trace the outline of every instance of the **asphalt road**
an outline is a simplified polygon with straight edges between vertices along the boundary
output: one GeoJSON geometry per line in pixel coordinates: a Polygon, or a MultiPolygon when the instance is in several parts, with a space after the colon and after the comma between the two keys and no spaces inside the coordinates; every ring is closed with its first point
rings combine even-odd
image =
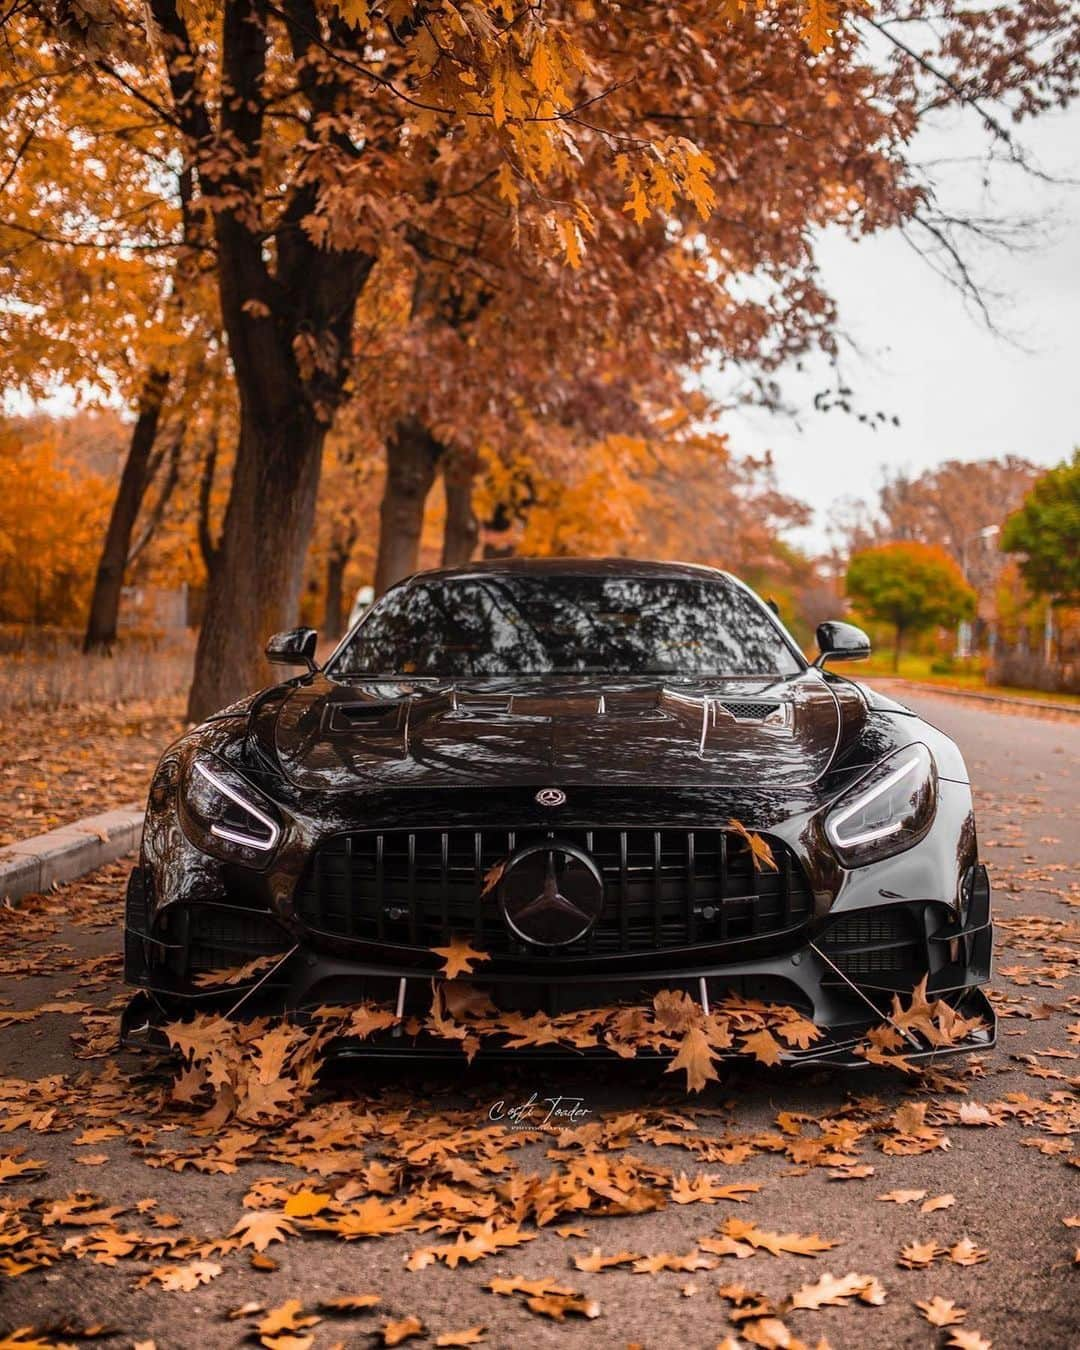
{"type": "MultiPolygon", "coordinates": [[[[763,1185],[747,1204],[670,1204],[653,1214],[583,1218],[584,1238],[562,1238],[546,1230],[535,1241],[453,1270],[438,1264],[410,1273],[402,1258],[434,1237],[412,1233],[359,1242],[294,1238],[270,1248],[277,1270],[253,1271],[245,1250],[220,1257],[223,1274],[190,1293],[135,1286],[155,1262],[67,1257],[0,1283],[0,1332],[67,1322],[72,1332],[103,1322],[117,1331],[93,1343],[120,1347],[153,1341],[158,1350],[247,1345],[258,1315],[229,1322],[225,1314],[251,1300],[269,1308],[295,1298],[308,1310],[334,1295],[374,1291],[382,1297],[379,1312],[324,1320],[278,1343],[289,1348],[372,1345],[383,1318],[420,1317],[434,1345],[437,1333],[481,1325],[494,1346],[712,1347],[739,1333],[716,1287],[739,1283],[776,1301],[826,1273],[875,1275],[886,1292],[882,1306],[845,1306],[784,1314],[785,1325],[806,1344],[866,1349],[946,1346],[950,1332],[930,1326],[914,1305],[938,1295],[968,1310],[961,1330],[979,1334],[998,1349],[1080,1347],[1080,1229],[1063,1221],[1080,1213],[1080,885],[1080,725],[1000,713],[920,694],[912,703],[962,744],[976,786],[981,847],[991,867],[1001,931],[994,988],[1005,1010],[998,1048],[967,1067],[951,1060],[947,1078],[915,1083],[883,1072],[800,1074],[738,1069],[698,1101],[701,1131],[776,1136],[778,1113],[804,1114],[808,1134],[858,1097],[857,1117],[886,1121],[907,1102],[944,1112],[942,1145],[913,1156],[888,1151],[889,1129],[870,1131],[852,1159],[873,1173],[841,1181],[771,1151],[704,1167],[686,1150],[634,1141],[628,1152],[677,1172],[711,1171],[724,1183],[752,1180],[763,1185]],[[721,1259],[713,1270],[636,1274],[625,1268],[590,1274],[574,1270],[571,1257],[588,1252],[685,1253],[732,1215],[778,1233],[818,1234],[839,1244],[816,1259],[758,1251],[751,1260],[721,1259]],[[495,1275],[550,1276],[600,1303],[595,1320],[550,1321],[482,1288],[495,1275]],[[939,1255],[927,1269],[902,1269],[897,1255],[911,1241],[951,1247],[965,1236],[989,1255],[984,1262],[962,1267],[939,1255]],[[899,1188],[955,1197],[953,1204],[928,1212],[876,1198],[899,1188]],[[988,1105],[969,1125],[955,1118],[960,1103],[988,1105]]],[[[218,1176],[147,1167],[128,1137],[76,1147],[71,1111],[10,1130],[27,1092],[19,1082],[64,1074],[68,1101],[76,1075],[105,1072],[110,1059],[74,1059],[71,1014],[48,1013],[0,1030],[0,1155],[22,1145],[46,1170],[0,1186],[0,1209],[91,1190],[104,1204],[133,1206],[151,1196],[192,1235],[221,1236],[235,1225],[248,1187],[267,1176],[296,1181],[302,1173],[261,1161],[218,1176]],[[76,1160],[89,1153],[107,1160],[90,1166],[76,1160]]],[[[414,1119],[460,1107],[483,1127],[490,1102],[560,1095],[582,1099],[591,1120],[685,1104],[679,1093],[640,1065],[605,1074],[567,1067],[528,1076],[504,1070],[421,1078],[407,1067],[382,1073],[371,1100],[408,1101],[414,1119]]],[[[78,887],[67,893],[79,920],[35,936],[68,965],[54,977],[5,978],[3,992],[16,1011],[72,995],[102,1006],[119,993],[112,970],[98,989],[86,960],[114,950],[118,870],[103,880],[90,911],[78,909],[78,887]]],[[[141,1142],[177,1145],[182,1130],[151,1120],[141,1142]]],[[[514,1161],[542,1172],[550,1166],[547,1142],[530,1145],[514,1161]]],[[[787,1345],[783,1332],[758,1329],[759,1344],[787,1345]]],[[[86,1231],[62,1226],[48,1231],[60,1243],[86,1231]]],[[[135,1212],[116,1221],[120,1228],[146,1226],[135,1212]]]]}

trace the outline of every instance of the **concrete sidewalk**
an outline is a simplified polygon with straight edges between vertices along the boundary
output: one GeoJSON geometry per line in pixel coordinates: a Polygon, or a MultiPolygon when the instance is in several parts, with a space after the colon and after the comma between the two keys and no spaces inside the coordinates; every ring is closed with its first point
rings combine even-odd
{"type": "Polygon", "coordinates": [[[86,818],[38,836],[15,842],[0,849],[0,900],[16,901],[27,895],[47,890],[55,884],[74,880],[90,871],[132,852],[139,846],[143,820],[143,808],[136,803],[122,808],[86,818]]]}

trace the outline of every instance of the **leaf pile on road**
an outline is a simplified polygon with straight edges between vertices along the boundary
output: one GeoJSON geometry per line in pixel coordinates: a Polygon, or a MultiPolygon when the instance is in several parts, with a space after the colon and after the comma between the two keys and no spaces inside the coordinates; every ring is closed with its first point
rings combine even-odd
{"type": "MultiPolygon", "coordinates": [[[[467,1055],[492,1036],[498,1043],[675,1055],[675,1073],[642,1076],[642,1106],[576,1120],[492,1117],[490,1101],[465,1087],[433,1098],[415,1084],[372,1092],[361,1075],[341,1083],[321,1072],[332,1041],[393,1034],[393,1010],[370,1006],[324,1009],[304,1027],[284,1020],[238,1023],[205,1014],[169,1029],[180,1058],[175,1067],[119,1064],[113,1053],[116,958],[76,956],[65,947],[67,921],[93,930],[117,919],[121,871],[115,869],[14,912],[0,929],[9,992],[49,971],[64,982],[34,1007],[23,997],[0,1006],[6,1036],[33,1037],[48,1018],[65,1017],[78,1053],[95,1057],[79,1069],[0,1080],[0,1293],[14,1309],[36,1305],[20,1291],[48,1275],[107,1281],[142,1310],[164,1300],[215,1309],[206,1344],[258,1344],[274,1350],[361,1344],[502,1344],[542,1321],[581,1333],[615,1323],[608,1291],[640,1282],[678,1307],[707,1297],[728,1324],[715,1338],[725,1348],[847,1344],[891,1308],[940,1344],[977,1350],[990,1344],[979,1330],[977,1279],[1003,1257],[980,1231],[974,1198],[950,1176],[952,1150],[966,1137],[989,1133],[1004,1164],[1006,1146],[1033,1148],[1047,1167],[1080,1167],[1080,1083],[1074,1062],[1080,1042],[1080,1009],[1066,989],[1010,983],[997,997],[1007,1024],[1020,1028],[1054,1017],[1065,1042],[1009,1061],[1008,1051],[899,1076],[876,1075],[872,1089],[815,1112],[775,1107],[767,1123],[748,1127],[738,1094],[685,1095],[698,1076],[708,1087],[731,1047],[752,1075],[767,1037],[781,1047],[813,1045],[818,1032],[796,1012],[746,1000],[725,999],[706,1013],[687,995],[668,990],[647,1007],[505,1019],[465,977],[482,968],[484,954],[457,942],[439,953],[456,978],[435,982],[430,1010],[404,1019],[403,1036],[447,1035],[467,1055]],[[845,1225],[767,1221],[754,1209],[784,1199],[791,1178],[849,1187],[858,1205],[876,1209],[892,1239],[884,1259],[870,1265],[845,1225]],[[331,1296],[285,1280],[305,1250],[321,1265],[336,1251],[357,1254],[331,1296]],[[475,1270],[468,1316],[432,1316],[428,1279],[462,1279],[475,1270]],[[222,1188],[212,1217],[184,1218],[187,1179],[222,1188]],[[986,1091],[1001,1059],[1033,1079],[1030,1090],[986,1091]],[[366,1257],[374,1242],[391,1250],[398,1275],[368,1279],[366,1257]],[[649,1216],[680,1219],[678,1243],[657,1241],[649,1216]]],[[[1031,919],[1005,929],[1024,968],[1076,970],[1075,931],[1031,919]]],[[[0,1347],[84,1343],[94,1323],[34,1321],[27,1315],[0,1324],[0,1347]]],[[[952,1033],[949,1016],[918,991],[892,1008],[890,1031],[933,1042],[952,1033]]],[[[1080,1216],[1049,1214],[1067,1268],[1080,1216]]],[[[886,1062],[893,1051],[884,1033],[874,1046],[886,1062]]]]}

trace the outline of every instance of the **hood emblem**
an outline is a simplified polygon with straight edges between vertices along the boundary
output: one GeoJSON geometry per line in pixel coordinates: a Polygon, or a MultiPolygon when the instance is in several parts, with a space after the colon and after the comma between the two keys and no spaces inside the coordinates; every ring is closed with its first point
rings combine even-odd
{"type": "Polygon", "coordinates": [[[555,840],[546,840],[523,847],[508,860],[499,882],[499,905],[507,926],[520,940],[546,948],[566,946],[584,937],[599,919],[603,906],[603,880],[597,865],[585,851],[572,844],[555,840]]]}
{"type": "Polygon", "coordinates": [[[567,800],[565,792],[561,789],[554,787],[539,789],[535,795],[535,801],[540,805],[546,807],[556,807],[564,804],[567,800]]]}

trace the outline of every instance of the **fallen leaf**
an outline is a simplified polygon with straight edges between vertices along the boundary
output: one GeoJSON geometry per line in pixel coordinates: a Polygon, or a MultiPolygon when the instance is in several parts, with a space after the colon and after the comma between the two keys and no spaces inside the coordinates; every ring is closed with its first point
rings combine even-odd
{"type": "Polygon", "coordinates": [[[374,1293],[363,1293],[355,1295],[344,1295],[325,1300],[319,1302],[318,1306],[321,1311],[333,1313],[345,1313],[364,1310],[379,1304],[381,1300],[380,1296],[374,1293]]]}
{"type": "Polygon", "coordinates": [[[915,1305],[930,1324],[939,1327],[950,1327],[963,1322],[967,1315],[967,1310],[959,1307],[951,1300],[945,1299],[935,1295],[930,1301],[917,1301],[915,1305]]]}
{"type": "Polygon", "coordinates": [[[945,1343],[949,1350],[992,1350],[992,1343],[977,1332],[963,1329],[952,1330],[949,1338],[945,1343]]]}
{"type": "Polygon", "coordinates": [[[933,1197],[924,1201],[920,1206],[920,1213],[928,1213],[949,1208],[955,1204],[955,1196],[951,1194],[945,1194],[933,1197]]]}
{"type": "Polygon", "coordinates": [[[448,946],[432,948],[433,953],[445,958],[445,963],[439,973],[451,980],[456,979],[459,975],[472,973],[474,963],[491,959],[489,954],[472,948],[467,939],[454,936],[448,946]]]}
{"type": "Polygon", "coordinates": [[[164,1290],[176,1292],[191,1292],[200,1286],[219,1276],[222,1272],[222,1267],[216,1263],[196,1260],[184,1265],[162,1268],[152,1271],[150,1278],[158,1280],[164,1290]]]}
{"type": "Polygon", "coordinates": [[[898,1261],[899,1266],[909,1269],[924,1269],[928,1267],[940,1256],[945,1254],[945,1249],[931,1241],[924,1243],[910,1243],[902,1249],[898,1261]]]}
{"type": "Polygon", "coordinates": [[[779,867],[775,860],[770,846],[761,836],[751,831],[737,819],[731,818],[727,827],[744,840],[747,844],[751,854],[755,871],[761,871],[763,866],[773,871],[779,871],[779,867]]]}
{"type": "Polygon", "coordinates": [[[293,1217],[309,1217],[319,1213],[331,1203],[332,1196],[307,1190],[302,1190],[288,1197],[283,1208],[286,1215],[293,1217]]]}
{"type": "Polygon", "coordinates": [[[283,1331],[296,1331],[317,1324],[321,1319],[317,1316],[304,1313],[301,1301],[297,1299],[290,1299],[274,1308],[270,1309],[258,1325],[257,1329],[263,1336],[271,1336],[283,1331]]]}
{"type": "Polygon", "coordinates": [[[590,1273],[595,1273],[618,1266],[629,1264],[640,1259],[640,1254],[626,1251],[610,1256],[602,1256],[600,1248],[593,1248],[589,1255],[575,1257],[574,1266],[579,1270],[590,1273]]]}
{"type": "Polygon", "coordinates": [[[989,1254],[987,1250],[978,1248],[969,1238],[965,1237],[948,1250],[948,1259],[955,1264],[963,1266],[970,1266],[983,1263],[988,1260],[989,1254]]]}
{"type": "Polygon", "coordinates": [[[485,1334],[486,1329],[482,1324],[460,1331],[454,1331],[442,1333],[436,1338],[435,1344],[439,1347],[464,1347],[481,1343],[486,1339],[485,1334]]]}
{"type": "Polygon", "coordinates": [[[381,1329],[382,1343],[387,1346],[396,1346],[407,1340],[421,1336],[425,1334],[422,1322],[419,1318],[411,1315],[397,1321],[388,1320],[381,1329]]]}
{"type": "Polygon", "coordinates": [[[718,1081],[718,1076],[713,1066],[715,1055],[701,1026],[692,1025],[685,1032],[676,1055],[664,1072],[685,1071],[687,1089],[691,1092],[700,1092],[709,1081],[718,1081]]]}
{"type": "Polygon", "coordinates": [[[877,1197],[878,1200],[903,1205],[916,1201],[923,1200],[927,1195],[927,1191],[923,1189],[917,1190],[901,1190],[892,1191],[877,1197]]]}
{"type": "Polygon", "coordinates": [[[827,1272],[816,1283],[804,1285],[791,1296],[790,1303],[793,1308],[816,1310],[825,1306],[850,1306],[851,1300],[856,1298],[863,1302],[878,1305],[885,1300],[885,1292],[875,1277],[851,1273],[838,1279],[827,1272]]]}
{"type": "Polygon", "coordinates": [[[296,1231],[283,1214],[277,1211],[263,1210],[244,1215],[230,1232],[230,1236],[239,1238],[240,1246],[253,1246],[258,1253],[262,1253],[271,1243],[282,1242],[296,1231]]]}

